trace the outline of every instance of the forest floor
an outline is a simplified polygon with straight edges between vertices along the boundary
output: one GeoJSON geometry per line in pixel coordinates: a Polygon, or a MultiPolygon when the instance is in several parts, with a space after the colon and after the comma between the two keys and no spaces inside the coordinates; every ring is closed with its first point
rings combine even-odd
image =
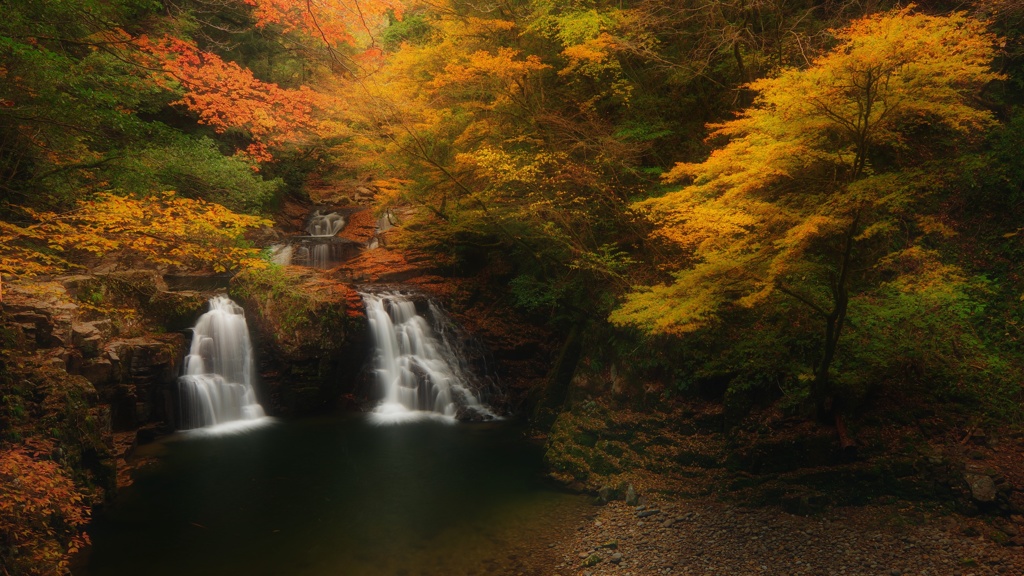
{"type": "Polygon", "coordinates": [[[712,576],[773,575],[970,576],[1024,574],[1024,555],[1020,547],[1000,545],[984,534],[990,528],[984,520],[897,504],[837,508],[816,516],[796,516],[772,507],[745,508],[700,498],[683,500],[654,502],[636,507],[617,501],[594,509],[594,514],[552,547],[557,551],[557,565],[540,570],[536,574],[597,576],[612,574],[624,576],[689,575],[712,576]]]}
{"type": "Polygon", "coordinates": [[[762,575],[781,576],[945,576],[1024,575],[1024,516],[1020,513],[1024,484],[1024,439],[1019,432],[938,427],[939,417],[883,427],[858,422],[860,450],[855,458],[835,458],[834,433],[813,423],[767,418],[758,426],[744,425],[725,433],[692,425],[718,413],[715,403],[682,405],[662,415],[652,410],[607,409],[595,402],[562,418],[549,437],[549,459],[561,479],[576,478],[575,485],[593,491],[598,486],[613,488],[607,504],[596,506],[584,521],[566,529],[550,551],[556,556],[532,574],[566,576],[659,576],[663,575],[724,576],[762,575]],[[635,507],[622,501],[624,482],[629,482],[641,496],[635,507]],[[981,477],[992,491],[979,490],[981,477]]]}

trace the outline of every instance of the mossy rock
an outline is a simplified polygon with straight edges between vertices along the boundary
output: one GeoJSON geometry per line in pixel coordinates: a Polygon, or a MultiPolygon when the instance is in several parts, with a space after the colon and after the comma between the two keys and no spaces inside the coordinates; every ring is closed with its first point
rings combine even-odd
{"type": "Polygon", "coordinates": [[[329,410],[343,394],[355,392],[367,351],[367,325],[361,297],[350,287],[314,269],[272,266],[268,269],[243,271],[233,278],[229,294],[244,307],[248,323],[254,332],[262,377],[272,412],[280,414],[303,414],[329,410]]]}
{"type": "Polygon", "coordinates": [[[157,291],[149,299],[144,308],[147,317],[157,325],[168,331],[180,331],[194,326],[198,318],[206,311],[209,299],[207,295],[199,292],[191,291],[172,292],[168,291],[157,291]]]}
{"type": "Polygon", "coordinates": [[[344,347],[355,328],[361,327],[365,320],[360,297],[350,286],[324,277],[318,271],[293,267],[274,266],[263,270],[247,270],[236,275],[232,281],[229,293],[236,300],[240,302],[251,320],[263,335],[273,341],[279,351],[296,359],[306,360],[319,357],[325,352],[344,347]]]}

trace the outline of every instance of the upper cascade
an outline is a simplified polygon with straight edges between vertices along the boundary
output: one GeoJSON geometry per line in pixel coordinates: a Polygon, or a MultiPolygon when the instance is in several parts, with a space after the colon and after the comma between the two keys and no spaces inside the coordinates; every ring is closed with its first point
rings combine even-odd
{"type": "Polygon", "coordinates": [[[337,235],[347,224],[346,218],[337,212],[323,213],[318,209],[310,214],[306,222],[306,235],[297,235],[286,238],[284,242],[269,246],[271,262],[281,265],[295,265],[326,269],[330,268],[355,256],[363,247],[362,243],[349,239],[337,237],[337,235]]]}
{"type": "Polygon", "coordinates": [[[226,296],[216,296],[209,301],[210,310],[200,317],[195,327],[190,350],[184,361],[183,374],[179,379],[181,417],[179,429],[204,428],[223,425],[227,423],[253,423],[265,417],[265,412],[257,401],[253,387],[254,373],[253,350],[242,308],[226,296]]]}
{"type": "Polygon", "coordinates": [[[310,236],[323,237],[328,237],[337,235],[344,227],[346,222],[344,216],[335,212],[323,214],[317,209],[311,216],[306,228],[307,232],[310,236]]]}
{"type": "MultiPolygon", "coordinates": [[[[373,412],[374,421],[388,423],[434,417],[455,421],[457,419],[493,419],[499,417],[483,403],[471,386],[472,378],[468,370],[462,366],[456,344],[447,332],[435,329],[425,316],[419,314],[411,296],[394,292],[361,293],[364,302],[375,347],[374,363],[376,382],[384,398],[373,412]]],[[[438,307],[430,301],[428,314],[438,323],[448,319],[438,307]]]]}

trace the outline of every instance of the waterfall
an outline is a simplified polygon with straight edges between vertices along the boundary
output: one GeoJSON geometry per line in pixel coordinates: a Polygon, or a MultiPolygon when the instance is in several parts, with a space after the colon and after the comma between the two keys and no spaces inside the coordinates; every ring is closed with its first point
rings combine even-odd
{"type": "MultiPolygon", "coordinates": [[[[334,237],[345,225],[344,217],[334,212],[323,214],[318,210],[311,215],[307,230],[311,237],[334,237]]],[[[325,269],[329,267],[332,261],[331,254],[331,243],[317,242],[311,248],[311,255],[308,261],[308,265],[317,268],[325,269]]]]}
{"type": "Polygon", "coordinates": [[[269,247],[270,254],[269,254],[271,262],[280,265],[287,265],[292,263],[294,248],[292,245],[286,244],[274,244],[269,247]]]}
{"type": "Polygon", "coordinates": [[[263,409],[257,402],[252,384],[254,373],[253,352],[242,308],[225,296],[216,296],[209,301],[210,310],[201,316],[195,326],[190,350],[184,361],[183,374],[178,381],[180,396],[181,418],[179,429],[219,427],[230,422],[233,428],[266,419],[263,409]]]}
{"type": "MultiPolygon", "coordinates": [[[[376,382],[384,397],[373,412],[373,419],[381,424],[432,417],[456,421],[456,416],[489,419],[498,417],[478,397],[470,386],[471,376],[461,365],[455,344],[449,335],[435,330],[425,317],[419,314],[410,296],[392,292],[378,294],[362,293],[372,336],[375,344],[374,367],[376,382]]],[[[443,312],[431,303],[429,313],[434,319],[443,319],[443,312]]]]}
{"type": "Polygon", "coordinates": [[[327,214],[323,214],[318,210],[313,212],[306,229],[310,236],[319,237],[331,237],[337,235],[345,225],[345,218],[340,214],[333,212],[327,214]]]}

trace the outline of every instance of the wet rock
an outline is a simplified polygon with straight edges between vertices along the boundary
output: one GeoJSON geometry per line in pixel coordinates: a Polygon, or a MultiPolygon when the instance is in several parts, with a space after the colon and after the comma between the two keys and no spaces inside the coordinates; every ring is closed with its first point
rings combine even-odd
{"type": "Polygon", "coordinates": [[[333,408],[345,394],[367,394],[368,390],[357,390],[360,380],[360,369],[366,363],[368,328],[361,298],[350,286],[327,277],[318,270],[288,266],[259,271],[248,271],[238,274],[232,281],[230,294],[243,308],[257,349],[258,369],[268,394],[266,409],[275,414],[308,414],[333,408]]]}
{"type": "MultiPolygon", "coordinates": [[[[184,337],[178,333],[129,339],[115,340],[107,345],[104,354],[111,364],[111,378],[99,387],[101,398],[111,406],[111,416],[115,430],[127,430],[152,421],[162,421],[170,423],[174,421],[173,407],[167,403],[165,391],[174,390],[186,349],[184,337]]],[[[102,362],[97,362],[94,366],[101,370],[102,362]]]]}
{"type": "Polygon", "coordinates": [[[5,285],[3,308],[6,314],[8,326],[17,332],[17,339],[26,351],[66,347],[71,344],[71,328],[77,308],[62,285],[57,282],[12,282],[5,285]]]}
{"type": "Polygon", "coordinates": [[[481,412],[467,406],[460,406],[457,411],[455,417],[459,422],[482,422],[489,421],[494,419],[492,415],[481,412]]]}
{"type": "Polygon", "coordinates": [[[84,358],[94,358],[98,356],[100,352],[100,347],[104,339],[112,333],[109,320],[100,321],[80,323],[76,322],[72,324],[72,343],[81,353],[84,358]]]}
{"type": "Polygon", "coordinates": [[[232,274],[165,274],[162,279],[166,284],[168,291],[195,291],[202,292],[228,288],[232,279],[232,274]]]}

